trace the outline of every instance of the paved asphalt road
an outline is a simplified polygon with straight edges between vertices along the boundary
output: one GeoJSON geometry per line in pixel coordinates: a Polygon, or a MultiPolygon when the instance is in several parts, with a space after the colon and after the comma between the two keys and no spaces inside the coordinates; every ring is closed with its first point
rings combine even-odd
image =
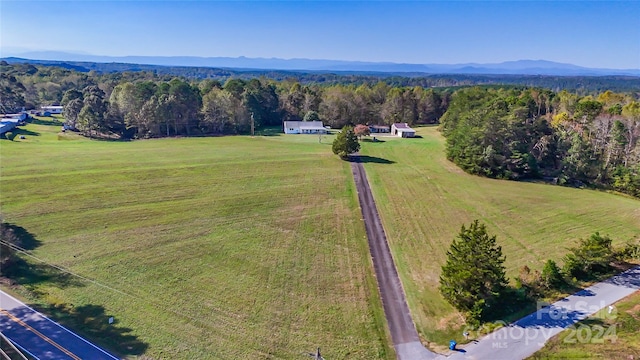
{"type": "MultiPolygon", "coordinates": [[[[437,359],[491,359],[500,360],[525,359],[541,349],[549,339],[571,325],[587,317],[635,292],[640,289],[640,267],[636,267],[600,283],[594,285],[541,309],[534,313],[521,319],[514,323],[486,336],[475,343],[468,345],[462,350],[450,356],[441,356],[437,359]]],[[[578,343],[582,340],[587,341],[598,336],[599,330],[589,328],[582,331],[577,331],[574,337],[578,343]]]]}
{"type": "Polygon", "coordinates": [[[37,359],[94,359],[99,360],[106,359],[113,360],[118,358],[101,349],[41,314],[4,292],[0,291],[0,331],[26,353],[37,359]]]}
{"type": "Polygon", "coordinates": [[[413,360],[434,359],[437,355],[426,349],[420,341],[409,311],[402,286],[400,282],[394,262],[388,246],[386,237],[369,185],[364,168],[358,155],[353,155],[351,164],[361,209],[363,216],[371,254],[382,300],[385,314],[398,359],[403,360],[413,360]]]}

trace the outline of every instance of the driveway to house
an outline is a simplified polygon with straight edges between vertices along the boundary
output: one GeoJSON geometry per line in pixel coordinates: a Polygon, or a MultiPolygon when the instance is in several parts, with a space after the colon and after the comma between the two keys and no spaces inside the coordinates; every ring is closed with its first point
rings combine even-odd
{"type": "Polygon", "coordinates": [[[36,359],[93,359],[100,360],[104,359],[117,360],[118,358],[101,349],[57,323],[51,320],[18,300],[0,290],[0,332],[13,342],[22,351],[36,359]]]}
{"type": "Polygon", "coordinates": [[[356,154],[351,156],[351,165],[361,209],[363,216],[371,254],[386,318],[398,360],[413,360],[434,359],[437,355],[424,347],[421,343],[410,314],[403,289],[389,248],[384,230],[369,185],[363,165],[360,161],[360,157],[356,154]]]}
{"type": "MultiPolygon", "coordinates": [[[[450,356],[441,356],[437,359],[494,359],[498,360],[525,359],[541,349],[550,338],[559,333],[569,326],[592,315],[598,311],[632,294],[640,289],[640,265],[576,293],[539,310],[482,338],[477,343],[472,343],[450,356]]],[[[587,328],[576,332],[574,339],[578,342],[602,339],[602,332],[598,329],[587,328]]],[[[611,316],[616,316],[614,311],[611,316]]]]}

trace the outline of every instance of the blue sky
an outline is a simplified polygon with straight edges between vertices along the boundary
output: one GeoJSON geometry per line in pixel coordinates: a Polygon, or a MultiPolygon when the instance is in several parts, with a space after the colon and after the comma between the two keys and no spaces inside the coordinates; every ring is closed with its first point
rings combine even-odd
{"type": "Polygon", "coordinates": [[[408,1],[284,1],[280,2],[200,1],[20,1],[2,0],[0,4],[2,56],[29,50],[51,50],[116,56],[135,55],[162,56],[235,56],[402,62],[407,63],[489,63],[525,59],[542,59],[600,68],[640,68],[640,1],[408,1]]]}

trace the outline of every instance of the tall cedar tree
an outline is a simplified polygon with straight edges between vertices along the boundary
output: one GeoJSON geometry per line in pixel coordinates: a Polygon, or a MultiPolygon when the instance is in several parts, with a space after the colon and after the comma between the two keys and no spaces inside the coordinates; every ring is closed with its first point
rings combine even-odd
{"type": "Polygon", "coordinates": [[[485,225],[476,220],[467,228],[463,225],[459,234],[451,245],[446,263],[442,268],[440,279],[440,291],[444,298],[457,309],[465,314],[467,321],[471,324],[478,324],[488,308],[497,303],[501,294],[508,284],[505,275],[504,258],[500,246],[496,246],[496,236],[488,236],[485,225]]]}
{"type": "Polygon", "coordinates": [[[344,159],[347,158],[348,155],[359,151],[360,145],[354,132],[353,128],[349,126],[345,126],[337,136],[333,143],[332,147],[333,153],[339,156],[344,159]]]}

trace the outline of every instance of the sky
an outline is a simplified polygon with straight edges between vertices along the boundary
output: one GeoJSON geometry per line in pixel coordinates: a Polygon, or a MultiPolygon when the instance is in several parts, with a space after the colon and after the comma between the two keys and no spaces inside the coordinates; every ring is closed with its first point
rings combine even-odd
{"type": "Polygon", "coordinates": [[[196,1],[107,1],[101,0],[61,1],[1,0],[0,5],[0,56],[6,56],[34,50],[58,51],[111,56],[171,56],[297,58],[426,64],[494,63],[527,59],[541,59],[589,67],[617,69],[640,69],[640,1],[391,1],[196,1]]]}

